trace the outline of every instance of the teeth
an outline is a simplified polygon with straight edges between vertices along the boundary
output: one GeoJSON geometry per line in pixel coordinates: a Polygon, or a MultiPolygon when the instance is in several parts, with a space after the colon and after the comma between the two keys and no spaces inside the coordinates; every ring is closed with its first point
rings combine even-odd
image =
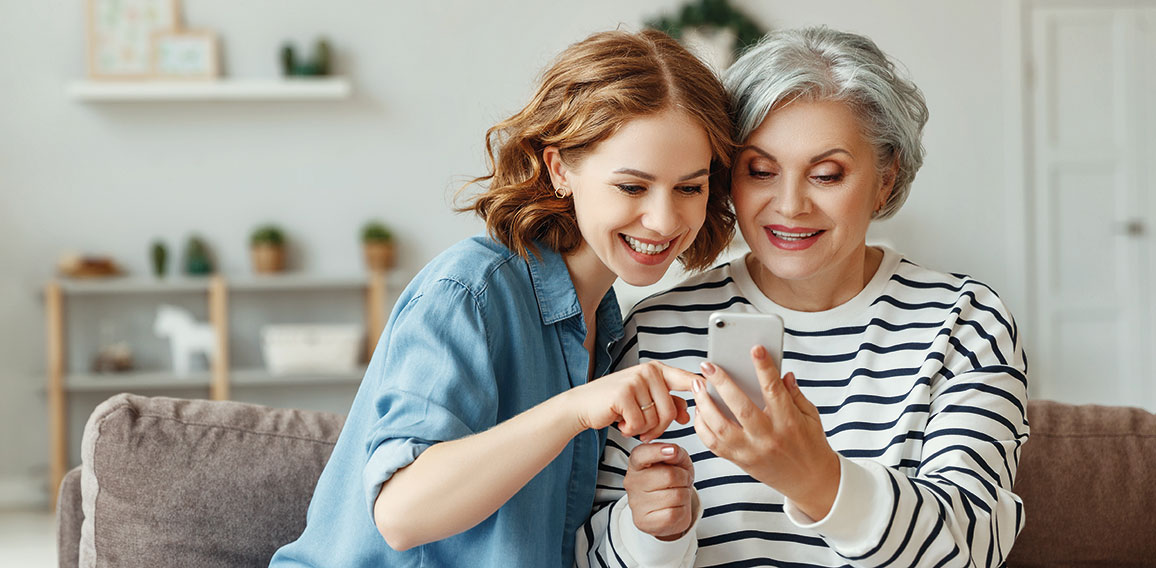
{"type": "Polygon", "coordinates": [[[822,231],[816,231],[808,233],[795,233],[772,230],[770,231],[778,238],[786,240],[802,240],[819,234],[822,231]]]}
{"type": "Polygon", "coordinates": [[[673,241],[669,241],[659,245],[645,243],[627,235],[623,235],[623,238],[634,251],[644,254],[653,255],[658,254],[666,250],[673,241]]]}

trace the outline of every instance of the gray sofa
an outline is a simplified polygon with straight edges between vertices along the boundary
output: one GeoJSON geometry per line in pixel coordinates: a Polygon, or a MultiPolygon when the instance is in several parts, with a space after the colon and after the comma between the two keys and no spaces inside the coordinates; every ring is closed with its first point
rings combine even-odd
{"type": "MultiPolygon", "coordinates": [[[[153,398],[122,394],[105,401],[92,413],[82,440],[83,465],[69,472],[60,488],[58,517],[60,566],[140,566],[155,567],[264,566],[277,547],[295,538],[303,528],[311,493],[343,424],[342,415],[271,408],[239,403],[153,398]]],[[[1029,406],[1032,435],[1022,454],[1016,490],[1024,498],[1027,522],[1007,563],[1010,567],[1109,566],[1156,566],[1156,415],[1134,408],[1068,405],[1034,400],[1029,406]]]]}

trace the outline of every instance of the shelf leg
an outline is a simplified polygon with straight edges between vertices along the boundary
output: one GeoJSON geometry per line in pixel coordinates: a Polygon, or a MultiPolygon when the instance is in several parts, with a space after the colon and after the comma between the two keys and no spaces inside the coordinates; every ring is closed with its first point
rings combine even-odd
{"type": "Polygon", "coordinates": [[[208,296],[210,322],[215,331],[216,338],[215,351],[211,363],[211,377],[209,395],[211,400],[228,400],[230,396],[229,371],[228,330],[228,310],[227,287],[224,277],[215,274],[210,281],[208,296]]]}
{"type": "Polygon", "coordinates": [[[47,400],[49,420],[50,450],[50,501],[53,511],[56,507],[59,488],[68,468],[68,444],[67,401],[64,385],[65,362],[64,358],[65,344],[63,314],[63,296],[60,284],[54,281],[47,284],[45,292],[46,335],[48,380],[47,391],[47,400]]]}
{"type": "Polygon", "coordinates": [[[386,271],[371,271],[367,293],[367,352],[366,361],[372,358],[373,352],[384,329],[386,317],[387,275],[386,271]]]}

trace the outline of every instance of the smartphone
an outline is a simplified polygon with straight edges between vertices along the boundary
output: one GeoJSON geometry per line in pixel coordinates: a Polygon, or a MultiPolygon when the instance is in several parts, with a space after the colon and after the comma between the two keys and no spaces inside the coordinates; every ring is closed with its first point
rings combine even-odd
{"type": "MultiPolygon", "coordinates": [[[[764,407],[762,392],[750,353],[754,345],[762,345],[781,370],[784,327],[783,319],[775,314],[728,312],[714,312],[708,318],[708,360],[726,372],[749,398],[760,408],[764,407]]],[[[736,418],[710,382],[706,381],[708,393],[726,416],[737,422],[736,418]]]]}

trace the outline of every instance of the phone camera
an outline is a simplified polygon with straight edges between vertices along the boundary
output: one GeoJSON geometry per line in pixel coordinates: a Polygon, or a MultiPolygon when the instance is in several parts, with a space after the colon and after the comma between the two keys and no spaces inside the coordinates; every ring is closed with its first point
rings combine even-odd
{"type": "Polygon", "coordinates": [[[726,325],[725,321],[721,320],[717,320],[715,324],[716,328],[724,328],[726,325]]]}

